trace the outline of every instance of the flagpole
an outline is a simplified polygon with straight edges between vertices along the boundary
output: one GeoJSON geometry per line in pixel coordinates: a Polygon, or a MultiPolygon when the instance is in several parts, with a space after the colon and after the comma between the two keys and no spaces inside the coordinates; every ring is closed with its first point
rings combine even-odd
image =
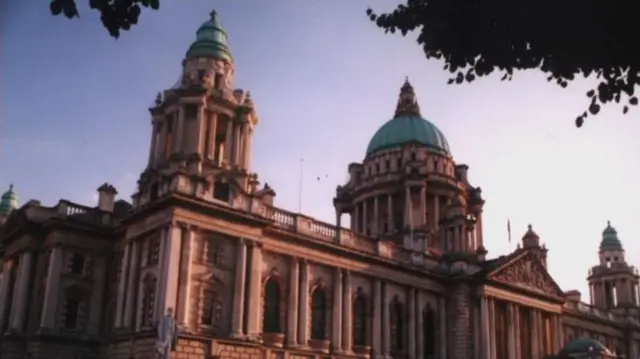
{"type": "Polygon", "coordinates": [[[303,180],[303,163],[304,159],[302,157],[300,160],[299,185],[299,189],[298,208],[298,213],[302,213],[301,209],[302,205],[302,200],[303,180]]]}
{"type": "Polygon", "coordinates": [[[512,239],[511,236],[511,228],[510,219],[508,219],[507,223],[508,239],[508,240],[510,244],[512,239]]]}

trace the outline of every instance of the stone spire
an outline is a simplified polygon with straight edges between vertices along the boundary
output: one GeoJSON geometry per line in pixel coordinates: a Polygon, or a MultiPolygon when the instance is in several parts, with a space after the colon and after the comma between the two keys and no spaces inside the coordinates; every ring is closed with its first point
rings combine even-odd
{"type": "Polygon", "coordinates": [[[395,112],[394,119],[402,116],[416,116],[421,117],[420,110],[415,94],[413,86],[409,83],[408,76],[405,80],[405,82],[401,88],[399,97],[397,105],[395,112]]]}

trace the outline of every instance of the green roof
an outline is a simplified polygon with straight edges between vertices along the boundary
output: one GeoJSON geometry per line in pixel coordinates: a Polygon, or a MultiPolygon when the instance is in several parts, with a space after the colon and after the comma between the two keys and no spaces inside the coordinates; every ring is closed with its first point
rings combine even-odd
{"type": "Polygon", "coordinates": [[[390,120],[380,127],[371,139],[366,152],[368,156],[382,150],[401,147],[407,144],[414,143],[425,146],[443,155],[449,155],[450,151],[448,143],[442,132],[432,123],[425,119],[421,116],[419,106],[412,86],[407,80],[402,86],[394,118],[390,120]]]}
{"type": "Polygon", "coordinates": [[[186,58],[207,57],[220,59],[231,63],[233,60],[228,44],[226,32],[218,20],[216,12],[212,11],[210,15],[210,19],[200,26],[196,33],[196,39],[190,46],[186,54],[186,58]]]}
{"type": "Polygon", "coordinates": [[[600,251],[608,250],[619,251],[623,250],[622,244],[617,235],[617,231],[611,225],[609,220],[607,226],[604,230],[602,234],[602,240],[600,244],[600,251]]]}
{"type": "Polygon", "coordinates": [[[577,338],[570,342],[560,351],[560,355],[586,354],[590,353],[597,354],[612,354],[603,344],[596,340],[589,338],[577,338]]]}
{"type": "Polygon", "coordinates": [[[13,210],[18,209],[18,197],[16,193],[13,189],[13,185],[11,184],[8,191],[5,192],[0,199],[0,215],[5,215],[9,214],[13,210]]]}

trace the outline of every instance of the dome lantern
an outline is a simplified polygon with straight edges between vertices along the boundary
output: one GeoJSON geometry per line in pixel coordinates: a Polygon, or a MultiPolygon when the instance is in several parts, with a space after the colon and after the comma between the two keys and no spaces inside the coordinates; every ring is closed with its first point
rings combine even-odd
{"type": "Polygon", "coordinates": [[[610,221],[607,221],[607,227],[603,230],[602,235],[602,239],[600,245],[600,251],[623,251],[623,246],[617,235],[617,231],[611,225],[610,221]]]}
{"type": "Polygon", "coordinates": [[[187,59],[202,57],[215,58],[232,63],[233,59],[229,49],[226,32],[218,19],[217,13],[214,9],[210,14],[210,19],[201,25],[196,32],[196,39],[190,46],[186,54],[187,59]]]}
{"type": "Polygon", "coordinates": [[[5,192],[0,199],[0,215],[8,215],[12,211],[18,209],[18,197],[16,193],[13,188],[13,184],[11,184],[8,191],[5,192]]]}

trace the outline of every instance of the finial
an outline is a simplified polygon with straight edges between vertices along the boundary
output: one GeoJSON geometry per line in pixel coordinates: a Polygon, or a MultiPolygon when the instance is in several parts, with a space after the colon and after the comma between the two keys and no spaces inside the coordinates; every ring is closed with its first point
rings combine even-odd
{"type": "Polygon", "coordinates": [[[402,116],[416,116],[420,117],[420,110],[415,95],[414,90],[411,84],[410,84],[407,75],[405,82],[401,88],[397,106],[394,117],[395,118],[402,116]]]}
{"type": "Polygon", "coordinates": [[[13,191],[13,187],[14,187],[13,183],[10,183],[9,187],[9,191],[12,192],[13,191]]]}
{"type": "Polygon", "coordinates": [[[405,76],[405,83],[409,83],[409,79],[408,76],[405,76]]]}
{"type": "Polygon", "coordinates": [[[215,22],[217,17],[217,13],[215,9],[211,11],[209,15],[210,15],[210,18],[212,22],[215,22]]]}
{"type": "Polygon", "coordinates": [[[532,225],[530,224],[528,224],[528,230],[531,231],[532,231],[532,225]]]}
{"type": "Polygon", "coordinates": [[[607,220],[607,226],[610,227],[611,227],[611,225],[610,220],[607,220]]]}

